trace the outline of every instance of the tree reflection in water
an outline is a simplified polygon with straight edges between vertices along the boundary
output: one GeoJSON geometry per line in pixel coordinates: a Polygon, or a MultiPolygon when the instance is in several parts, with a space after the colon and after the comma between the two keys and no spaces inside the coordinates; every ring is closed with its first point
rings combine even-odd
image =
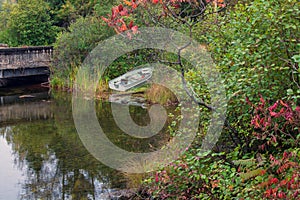
{"type": "Polygon", "coordinates": [[[122,175],[104,166],[96,160],[85,150],[76,134],[64,129],[63,133],[54,128],[55,120],[51,119],[46,121],[25,123],[11,127],[10,131],[6,131],[5,135],[8,142],[12,145],[13,151],[16,157],[15,162],[19,169],[26,173],[26,180],[23,186],[22,199],[96,199],[104,193],[109,193],[109,188],[118,188],[122,187],[122,175]],[[115,180],[120,179],[115,183],[111,175],[119,176],[115,180]]]}
{"type": "MultiPolygon", "coordinates": [[[[13,119],[0,128],[2,134],[11,146],[15,157],[15,165],[24,173],[26,178],[25,182],[22,186],[21,199],[27,200],[36,199],[71,199],[75,200],[92,199],[106,199],[114,189],[120,189],[128,187],[124,174],[103,165],[97,160],[85,149],[78,136],[73,122],[70,97],[67,95],[54,96],[53,100],[44,105],[49,109],[42,119],[18,119],[16,124],[13,119]]],[[[150,151],[149,147],[160,147],[159,143],[155,137],[144,140],[136,139],[131,139],[120,131],[113,121],[110,109],[110,105],[106,103],[97,103],[96,108],[101,112],[97,113],[104,131],[108,131],[108,136],[114,143],[122,148],[138,152],[145,152],[150,151]]],[[[131,109],[133,116],[136,112],[136,120],[141,120],[138,123],[142,124],[149,119],[147,111],[134,107],[131,109]]],[[[166,135],[164,130],[157,136],[159,140],[166,135]]]]}

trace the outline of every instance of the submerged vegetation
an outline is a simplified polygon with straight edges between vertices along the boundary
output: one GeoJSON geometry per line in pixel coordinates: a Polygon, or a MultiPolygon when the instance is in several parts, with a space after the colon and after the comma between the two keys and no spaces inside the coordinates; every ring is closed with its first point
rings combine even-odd
{"type": "MultiPolygon", "coordinates": [[[[206,153],[200,152],[201,140],[205,135],[210,119],[211,110],[209,106],[210,94],[201,76],[201,72],[191,68],[191,64],[181,59],[181,54],[175,55],[152,49],[143,49],[128,53],[116,60],[105,73],[98,88],[99,93],[108,90],[107,81],[120,75],[133,68],[149,62],[162,62],[181,72],[183,77],[189,82],[198,99],[203,99],[199,105],[201,111],[199,132],[192,146],[177,160],[151,174],[143,180],[143,188],[136,198],[177,199],[300,199],[300,135],[299,131],[300,123],[300,4],[298,0],[279,1],[275,0],[161,0],[125,1],[121,0],[107,1],[75,0],[69,1],[19,0],[17,4],[6,0],[1,6],[0,15],[0,43],[6,43],[11,46],[34,45],[54,45],[55,51],[51,80],[52,86],[58,88],[71,88],[78,68],[90,51],[101,41],[117,33],[128,37],[125,30],[132,34],[138,34],[139,27],[150,26],[171,28],[187,35],[206,46],[223,78],[228,100],[227,117],[222,136],[212,151],[206,153]]],[[[168,88],[153,84],[144,95],[152,102],[172,103],[178,101],[168,88]]],[[[170,134],[174,134],[177,125],[169,127],[170,134]]]]}

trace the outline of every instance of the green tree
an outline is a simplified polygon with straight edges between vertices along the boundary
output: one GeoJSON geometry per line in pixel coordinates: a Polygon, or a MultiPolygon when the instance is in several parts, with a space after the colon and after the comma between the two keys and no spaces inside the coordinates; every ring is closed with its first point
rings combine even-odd
{"type": "MultiPolygon", "coordinates": [[[[115,0],[111,1],[107,0],[101,1],[92,1],[94,6],[93,11],[89,15],[85,17],[81,17],[76,14],[77,18],[75,22],[71,23],[69,27],[68,26],[68,31],[64,31],[58,34],[56,41],[54,45],[55,49],[54,62],[55,62],[54,67],[55,66],[52,70],[53,74],[52,79],[52,85],[60,87],[65,86],[70,87],[74,80],[74,76],[76,69],[81,63],[90,51],[97,46],[98,42],[105,39],[114,34],[114,30],[106,26],[99,16],[105,15],[111,12],[110,9],[115,0]]],[[[68,1],[61,7],[68,5],[73,7],[74,0],[72,2],[68,1]]],[[[76,5],[80,5],[77,1],[76,5]]],[[[65,14],[68,12],[61,12],[65,14]]]]}
{"type": "Polygon", "coordinates": [[[49,3],[51,11],[51,17],[54,21],[54,24],[60,27],[68,28],[69,27],[71,23],[75,22],[78,18],[93,15],[95,8],[96,5],[102,5],[106,3],[106,4],[110,5],[112,4],[108,1],[94,0],[44,0],[49,3]]]}
{"type": "Polygon", "coordinates": [[[10,36],[15,43],[13,45],[47,45],[52,44],[55,40],[57,29],[53,24],[49,12],[49,7],[48,3],[47,3],[42,0],[19,0],[17,4],[13,5],[11,12],[9,14],[8,21],[7,25],[10,33],[10,36]]]}
{"type": "Polygon", "coordinates": [[[13,6],[10,2],[2,2],[0,1],[0,36],[0,43],[3,43],[11,45],[14,43],[11,38],[10,35],[8,28],[8,22],[9,16],[13,6]]]}

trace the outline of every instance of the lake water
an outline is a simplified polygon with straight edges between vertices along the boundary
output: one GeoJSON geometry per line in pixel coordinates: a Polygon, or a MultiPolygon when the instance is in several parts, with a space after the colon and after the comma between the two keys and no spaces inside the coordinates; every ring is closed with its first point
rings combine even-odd
{"type": "MultiPolygon", "coordinates": [[[[0,200],[31,199],[109,199],[117,196],[126,189],[139,187],[140,176],[126,174],[106,166],[92,156],[82,143],[77,133],[72,116],[71,94],[67,93],[52,92],[47,89],[36,86],[27,86],[29,87],[0,89],[0,171],[0,200]]],[[[107,136],[114,144],[128,151],[137,152],[149,152],[161,147],[169,138],[167,131],[168,120],[159,134],[147,139],[136,139],[122,132],[114,121],[111,110],[111,102],[97,101],[95,106],[99,123],[107,136]]],[[[138,125],[143,126],[149,124],[148,108],[137,103],[129,106],[130,116],[138,125]]],[[[175,112],[171,107],[167,112],[175,112]]]]}

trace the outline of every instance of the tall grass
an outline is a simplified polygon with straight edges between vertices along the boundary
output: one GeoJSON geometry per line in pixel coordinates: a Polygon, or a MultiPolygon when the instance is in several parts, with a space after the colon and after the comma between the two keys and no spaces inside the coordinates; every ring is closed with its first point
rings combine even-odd
{"type": "Polygon", "coordinates": [[[153,83],[145,93],[145,95],[146,99],[152,103],[158,103],[164,105],[169,105],[178,103],[178,99],[177,98],[173,92],[167,88],[161,85],[153,83]]]}

